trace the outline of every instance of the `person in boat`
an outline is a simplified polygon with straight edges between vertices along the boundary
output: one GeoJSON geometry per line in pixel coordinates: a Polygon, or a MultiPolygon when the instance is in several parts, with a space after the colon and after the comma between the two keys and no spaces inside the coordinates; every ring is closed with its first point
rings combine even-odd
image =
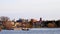
{"type": "Polygon", "coordinates": [[[28,30],[30,29],[26,28],[26,25],[28,24],[24,23],[22,24],[23,26],[22,30],[28,30]]]}

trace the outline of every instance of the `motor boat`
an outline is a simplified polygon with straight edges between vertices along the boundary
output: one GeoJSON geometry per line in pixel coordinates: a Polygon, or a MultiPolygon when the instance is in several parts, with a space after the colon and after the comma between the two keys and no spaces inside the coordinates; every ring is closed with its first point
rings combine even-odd
{"type": "Polygon", "coordinates": [[[30,29],[28,28],[22,28],[22,30],[27,31],[30,29]]]}

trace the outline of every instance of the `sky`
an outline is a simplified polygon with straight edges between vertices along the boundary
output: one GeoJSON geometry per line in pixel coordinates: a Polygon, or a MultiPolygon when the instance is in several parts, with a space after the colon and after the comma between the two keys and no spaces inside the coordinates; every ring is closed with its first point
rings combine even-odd
{"type": "Polygon", "coordinates": [[[60,19],[60,0],[0,0],[0,16],[7,16],[11,18],[9,19],[15,19],[13,18],[17,19],[21,18],[28,19],[35,18],[36,19],[40,19],[38,18],[42,17],[42,19],[47,20],[55,20],[60,19]]]}

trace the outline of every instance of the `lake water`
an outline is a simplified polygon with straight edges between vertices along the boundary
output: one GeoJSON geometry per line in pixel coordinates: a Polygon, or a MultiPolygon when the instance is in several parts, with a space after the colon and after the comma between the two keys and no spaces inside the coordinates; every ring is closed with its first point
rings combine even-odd
{"type": "Polygon", "coordinates": [[[2,30],[0,33],[1,34],[60,34],[60,28],[33,28],[28,31],[18,30],[2,30]]]}

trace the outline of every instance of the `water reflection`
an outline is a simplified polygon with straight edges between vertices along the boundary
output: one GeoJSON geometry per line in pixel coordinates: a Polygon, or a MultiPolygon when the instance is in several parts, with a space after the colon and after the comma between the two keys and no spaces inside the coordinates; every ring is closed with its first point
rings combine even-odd
{"type": "Polygon", "coordinates": [[[42,29],[36,28],[32,28],[34,29],[30,29],[29,31],[17,30],[2,30],[0,33],[1,34],[60,34],[60,28],[40,28],[42,29]]]}

